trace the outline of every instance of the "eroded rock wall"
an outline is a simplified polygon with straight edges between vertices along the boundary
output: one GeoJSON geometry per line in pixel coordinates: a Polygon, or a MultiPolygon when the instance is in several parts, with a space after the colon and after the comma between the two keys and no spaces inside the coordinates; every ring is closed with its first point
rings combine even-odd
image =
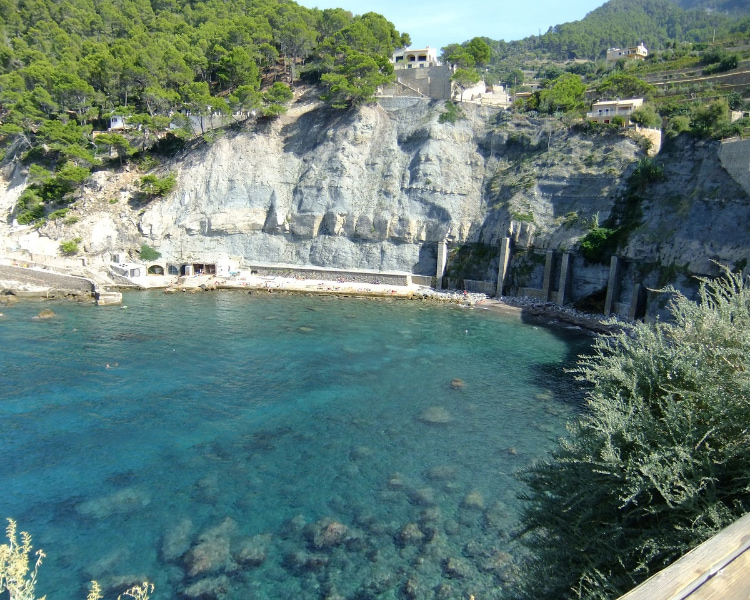
{"type": "MultiPolygon", "coordinates": [[[[224,252],[250,261],[435,274],[437,243],[447,240],[451,249],[473,244],[482,251],[457,254],[465,263],[455,277],[491,280],[497,277],[497,246],[509,234],[519,247],[573,251],[591,228],[605,221],[622,197],[635,166],[645,154],[637,140],[621,132],[591,133],[554,120],[515,115],[494,108],[461,105],[463,116],[453,123],[440,121],[446,104],[425,99],[391,98],[355,111],[333,111],[316,102],[299,102],[281,119],[250,124],[226,132],[211,144],[197,143],[186,153],[161,165],[160,170],[177,172],[177,187],[168,197],[142,204],[138,200],[138,180],[143,174],[136,169],[95,172],[66,217],[46,224],[37,231],[11,226],[11,205],[23,186],[17,169],[0,202],[8,221],[0,227],[6,248],[55,247],[60,240],[80,238],[88,258],[107,262],[112,251],[136,251],[144,241],[159,250],[168,260],[203,260],[224,252]]],[[[750,199],[742,184],[743,170],[730,173],[722,166],[718,142],[696,142],[687,138],[666,145],[657,159],[666,177],[641,192],[640,221],[620,250],[625,259],[661,266],[672,272],[710,274],[717,269],[713,261],[737,264],[749,256],[750,199]]]]}

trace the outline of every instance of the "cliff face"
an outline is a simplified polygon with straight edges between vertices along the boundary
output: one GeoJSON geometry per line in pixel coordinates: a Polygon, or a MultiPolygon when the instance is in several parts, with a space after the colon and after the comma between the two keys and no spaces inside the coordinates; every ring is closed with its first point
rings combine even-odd
{"type": "MultiPolygon", "coordinates": [[[[50,222],[34,233],[3,226],[7,247],[14,248],[47,242],[46,249],[64,239],[79,237],[90,257],[108,261],[110,252],[138,248],[143,241],[157,248],[166,259],[203,259],[223,252],[258,262],[406,271],[429,275],[435,274],[437,242],[448,240],[450,247],[472,245],[491,249],[457,276],[485,279],[496,278],[498,241],[511,233],[519,246],[572,251],[595,223],[604,221],[622,198],[636,163],[644,154],[637,141],[620,133],[577,133],[556,121],[514,116],[494,109],[463,105],[463,116],[454,123],[439,123],[445,104],[422,99],[392,98],[354,112],[334,112],[316,103],[300,103],[281,119],[226,133],[211,144],[201,144],[165,167],[178,173],[178,187],[166,198],[142,206],[133,200],[141,172],[97,172],[65,220],[50,222]]],[[[667,146],[657,159],[666,177],[640,191],[639,220],[620,254],[639,262],[673,266],[685,271],[708,274],[715,271],[713,260],[737,264],[750,255],[750,200],[743,186],[743,152],[724,159],[733,175],[722,166],[718,143],[698,143],[685,139],[667,146]]],[[[0,201],[0,208],[9,211],[20,187],[18,174],[0,201]]]]}
{"type": "Polygon", "coordinates": [[[380,107],[367,107],[355,113],[336,113],[310,106],[252,133],[241,133],[220,139],[204,152],[192,154],[179,167],[179,185],[172,197],[147,209],[140,219],[141,232],[169,252],[200,253],[208,242],[211,248],[259,261],[322,265],[335,267],[434,272],[434,242],[449,236],[464,242],[483,219],[483,187],[486,163],[473,137],[488,115],[450,127],[437,124],[438,112],[430,102],[417,102],[407,109],[388,112],[380,107]]]}

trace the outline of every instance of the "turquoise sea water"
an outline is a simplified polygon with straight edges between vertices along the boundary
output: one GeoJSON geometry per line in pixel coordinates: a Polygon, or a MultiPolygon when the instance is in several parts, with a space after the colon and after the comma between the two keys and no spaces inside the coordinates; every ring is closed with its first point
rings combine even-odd
{"type": "Polygon", "coordinates": [[[85,599],[87,582],[95,578],[113,599],[129,584],[147,579],[157,586],[152,598],[305,599],[332,598],[496,598],[516,574],[509,535],[516,525],[519,487],[512,473],[551,449],[581,396],[563,369],[586,344],[500,314],[413,302],[268,295],[231,292],[167,295],[155,292],[125,294],[125,308],[26,303],[5,310],[0,322],[0,418],[0,517],[13,517],[47,554],[36,589],[50,600],[85,599]],[[50,306],[58,316],[45,322],[31,317],[50,306]]]}

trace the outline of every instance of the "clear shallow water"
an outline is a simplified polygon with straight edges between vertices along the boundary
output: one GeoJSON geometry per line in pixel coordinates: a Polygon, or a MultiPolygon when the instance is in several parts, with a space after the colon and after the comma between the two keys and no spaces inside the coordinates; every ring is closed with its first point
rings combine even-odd
{"type": "Polygon", "coordinates": [[[47,553],[36,591],[52,600],[84,598],[87,581],[97,579],[114,599],[126,584],[148,579],[156,584],[154,599],[195,598],[430,598],[499,598],[501,586],[515,577],[508,535],[516,524],[519,488],[511,473],[550,450],[574,410],[578,395],[562,368],[586,343],[494,313],[410,302],[215,293],[165,296],[159,293],[125,294],[125,308],[53,304],[57,317],[49,321],[31,320],[45,305],[25,303],[5,310],[0,322],[0,418],[0,517],[13,517],[47,553]]]}

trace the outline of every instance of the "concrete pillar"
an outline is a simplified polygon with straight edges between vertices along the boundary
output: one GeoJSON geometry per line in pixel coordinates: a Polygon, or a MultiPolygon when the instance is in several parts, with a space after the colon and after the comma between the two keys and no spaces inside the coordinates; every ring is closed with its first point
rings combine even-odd
{"type": "Polygon", "coordinates": [[[612,256],[611,259],[609,276],[605,301],[604,312],[605,315],[609,315],[614,312],[615,304],[616,303],[620,293],[620,259],[616,256],[612,256]]]}
{"type": "Polygon", "coordinates": [[[503,289],[508,271],[509,263],[511,256],[511,237],[504,237],[501,242],[500,262],[498,272],[498,277],[496,293],[496,297],[500,297],[502,295],[503,289]]]}
{"type": "Polygon", "coordinates": [[[436,289],[441,290],[443,289],[443,278],[445,273],[447,262],[447,241],[443,240],[437,244],[437,258],[436,281],[436,289]]]}
{"type": "Polygon", "coordinates": [[[555,251],[546,251],[546,256],[542,291],[542,295],[545,302],[550,300],[551,286],[551,277],[553,268],[555,251]]]}
{"type": "Polygon", "coordinates": [[[643,318],[645,314],[646,295],[644,286],[639,283],[634,286],[628,317],[632,320],[643,318]]]}
{"type": "Polygon", "coordinates": [[[571,279],[570,272],[570,253],[565,253],[562,256],[557,296],[556,303],[562,306],[566,305],[570,300],[571,279]]]}

